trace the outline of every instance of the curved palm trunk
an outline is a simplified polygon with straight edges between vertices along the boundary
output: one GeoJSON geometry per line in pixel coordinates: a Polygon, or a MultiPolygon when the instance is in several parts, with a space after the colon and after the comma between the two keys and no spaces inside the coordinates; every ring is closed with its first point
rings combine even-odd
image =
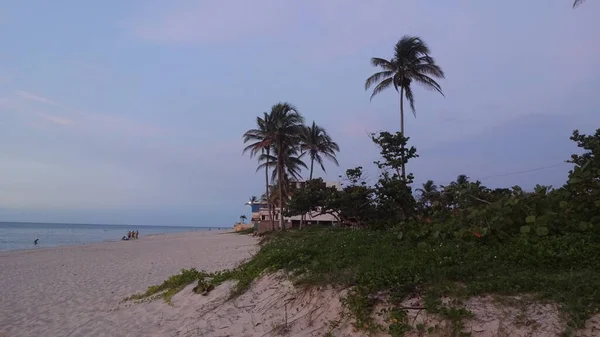
{"type": "MultiPolygon", "coordinates": [[[[404,121],[403,100],[403,87],[401,87],[400,94],[400,107],[401,127],[401,133],[404,138],[405,133],[404,132],[404,121]]],[[[404,144],[402,147],[403,152],[402,153],[402,177],[403,181],[406,181],[406,174],[405,165],[404,160],[405,162],[404,153],[404,144]]]]}
{"type": "Polygon", "coordinates": [[[267,158],[265,170],[266,186],[266,202],[267,200],[269,218],[271,230],[274,230],[274,222],[272,208],[269,195],[269,172],[268,174],[269,166],[269,160],[270,150],[268,147],[266,150],[267,158]]]}
{"type": "Polygon", "coordinates": [[[283,207],[283,196],[284,172],[283,153],[283,149],[279,148],[277,152],[278,152],[277,157],[278,181],[279,185],[279,206],[280,210],[279,217],[279,222],[280,230],[284,230],[283,207]]]}

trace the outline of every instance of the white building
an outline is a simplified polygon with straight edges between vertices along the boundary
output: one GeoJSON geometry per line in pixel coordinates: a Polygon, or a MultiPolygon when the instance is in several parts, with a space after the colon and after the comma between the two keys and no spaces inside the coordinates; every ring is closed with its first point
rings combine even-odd
{"type": "MultiPolygon", "coordinates": [[[[342,187],[342,185],[340,181],[324,181],[326,187],[335,187],[336,189],[341,191],[342,187]]],[[[292,186],[299,189],[304,187],[306,183],[306,181],[294,181],[296,182],[291,182],[292,186]]]]}
{"type": "MultiPolygon", "coordinates": [[[[285,228],[298,227],[302,221],[303,225],[330,225],[337,224],[339,221],[335,215],[331,214],[318,214],[318,212],[304,214],[304,218],[300,215],[289,217],[284,217],[285,228]]],[[[258,234],[265,232],[270,231],[270,218],[267,204],[263,202],[258,202],[254,203],[248,203],[252,208],[252,212],[251,221],[257,224],[258,234]]],[[[325,181],[325,187],[334,187],[339,190],[343,189],[340,181],[325,181]]],[[[281,213],[279,208],[275,206],[273,220],[276,229],[278,226],[281,213]]],[[[300,189],[304,187],[307,181],[297,181],[292,183],[291,181],[292,189],[300,189]]]]}
{"type": "MultiPolygon", "coordinates": [[[[284,217],[284,221],[291,224],[292,227],[299,226],[302,220],[303,225],[320,224],[325,224],[330,225],[338,223],[339,219],[335,215],[331,214],[319,214],[319,212],[314,212],[312,213],[308,212],[302,218],[302,215],[298,215],[290,217],[284,217]]],[[[337,181],[324,181],[326,187],[334,187],[341,192],[342,186],[341,182],[337,181]]],[[[295,184],[295,188],[299,189],[304,187],[307,181],[298,181],[291,184],[295,184]]]]}

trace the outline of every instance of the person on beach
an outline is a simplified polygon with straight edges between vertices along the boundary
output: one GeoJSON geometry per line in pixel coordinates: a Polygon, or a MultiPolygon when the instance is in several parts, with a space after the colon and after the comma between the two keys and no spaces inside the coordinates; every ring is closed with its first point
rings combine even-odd
{"type": "Polygon", "coordinates": [[[135,239],[139,239],[139,231],[136,230],[135,235],[135,239]]]}
{"type": "Polygon", "coordinates": [[[34,244],[37,245],[38,243],[39,238],[37,238],[34,240],[34,244]]]}
{"type": "Polygon", "coordinates": [[[133,232],[129,231],[127,236],[129,240],[130,239],[132,238],[132,233],[133,232]]]}

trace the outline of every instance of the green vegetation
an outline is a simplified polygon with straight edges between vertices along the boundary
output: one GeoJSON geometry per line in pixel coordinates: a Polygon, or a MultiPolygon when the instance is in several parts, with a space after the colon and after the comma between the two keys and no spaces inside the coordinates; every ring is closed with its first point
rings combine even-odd
{"type": "MultiPolygon", "coordinates": [[[[424,293],[427,310],[444,316],[454,323],[456,333],[460,331],[462,319],[470,314],[460,307],[460,300],[475,295],[489,293],[509,294],[528,293],[560,303],[570,327],[580,327],[587,318],[600,311],[600,222],[600,129],[593,135],[583,135],[575,130],[571,138],[580,149],[580,154],[574,154],[568,162],[574,164],[567,183],[558,189],[537,185],[533,192],[525,192],[517,186],[507,189],[490,189],[462,175],[447,186],[437,186],[430,180],[419,189],[420,197],[414,198],[409,185],[412,175],[405,182],[400,171],[405,159],[416,157],[416,150],[406,147],[407,138],[383,132],[372,139],[380,147],[382,160],[375,163],[383,171],[375,186],[369,186],[362,178],[362,168],[347,170],[347,184],[342,191],[324,187],[317,180],[292,196],[287,211],[292,214],[308,211],[337,214],[342,222],[361,225],[361,230],[326,229],[305,231],[275,236],[248,265],[257,264],[268,269],[283,269],[292,272],[300,283],[331,283],[355,288],[347,304],[356,316],[358,326],[372,326],[371,311],[375,303],[370,296],[379,292],[385,292],[398,301],[415,292],[424,293]],[[441,296],[457,299],[454,306],[441,306],[441,296]],[[315,204],[321,207],[309,209],[315,204]]],[[[405,327],[397,317],[396,329],[401,332],[405,327]]]]}
{"type": "Polygon", "coordinates": [[[145,293],[132,295],[124,300],[138,300],[148,298],[154,298],[158,297],[163,298],[169,305],[173,296],[184,288],[197,280],[202,280],[207,277],[209,277],[209,274],[202,271],[198,271],[193,268],[188,270],[182,269],[180,274],[177,274],[170,277],[160,285],[150,286],[145,293]]]}
{"type": "MultiPolygon", "coordinates": [[[[317,180],[310,181],[306,188],[292,194],[287,211],[293,211],[298,204],[320,205],[321,212],[335,212],[342,219],[354,218],[359,225],[357,229],[307,227],[302,231],[275,232],[264,238],[260,251],[249,261],[237,269],[215,274],[187,269],[132,299],[160,295],[167,301],[185,286],[199,280],[199,291],[205,293],[225,280],[238,280],[233,296],[242,293],[259,275],[280,270],[286,271],[297,284],[306,286],[329,285],[352,289],[344,302],[355,318],[357,327],[373,331],[382,329],[373,319],[373,309],[378,302],[378,294],[386,294],[386,300],[392,307],[383,313],[388,323],[387,331],[393,336],[401,336],[411,327],[406,320],[405,308],[400,304],[407,296],[417,293],[423,296],[425,310],[446,318],[451,322],[454,336],[460,335],[463,320],[472,314],[460,304],[468,297],[483,294],[528,294],[543,300],[551,300],[559,304],[570,328],[581,327],[587,318],[600,311],[600,164],[600,129],[593,135],[584,135],[575,130],[571,138],[581,150],[569,160],[574,166],[565,185],[556,189],[546,186],[537,186],[533,192],[525,192],[517,186],[507,189],[488,189],[479,182],[470,182],[466,176],[460,176],[448,186],[439,187],[428,181],[420,190],[420,198],[415,198],[400,173],[403,159],[416,157],[416,149],[406,146],[407,139],[398,134],[383,133],[372,138],[381,148],[382,160],[375,163],[383,171],[374,187],[361,180],[361,168],[347,170],[348,185],[341,191],[325,187],[317,180]],[[315,199],[302,201],[311,194],[315,199]],[[441,298],[451,299],[442,303],[441,298]]],[[[419,326],[425,331],[436,327],[419,326]]]]}
{"type": "MultiPolygon", "coordinates": [[[[402,135],[406,135],[404,125],[404,99],[406,98],[416,118],[415,101],[411,84],[416,81],[427,89],[436,91],[443,95],[441,87],[433,78],[438,78],[443,79],[445,76],[443,70],[436,63],[427,44],[421,38],[414,36],[403,36],[396,44],[394,48],[394,56],[389,60],[375,57],[371,59],[371,64],[375,67],[381,68],[381,71],[374,74],[366,80],[365,85],[366,90],[373,86],[375,86],[370,99],[387,89],[392,87],[399,93],[400,99],[400,131],[402,135]]],[[[406,180],[406,170],[403,162],[401,172],[402,178],[406,180]]]]}
{"type": "MultiPolygon", "coordinates": [[[[273,222],[276,204],[282,210],[291,193],[290,182],[301,179],[300,170],[308,167],[301,158],[307,153],[310,160],[310,177],[312,178],[313,168],[315,160],[324,170],[323,156],[337,164],[336,155],[340,147],[333,141],[324,128],[314,123],[310,126],[304,125],[304,118],[295,106],[289,103],[278,103],[273,105],[269,113],[264,112],[262,117],[256,117],[256,127],[247,131],[243,135],[244,144],[249,143],[244,149],[244,153],[249,152],[251,157],[258,155],[259,166],[257,170],[265,169],[265,193],[263,198],[268,204],[272,230],[276,229],[273,222]],[[269,182],[276,183],[273,187],[269,182]],[[273,173],[268,174],[271,168],[273,173]]],[[[282,216],[280,218],[279,228],[284,229],[282,216]]]]}
{"type": "Polygon", "coordinates": [[[245,229],[235,232],[231,232],[233,233],[241,235],[248,235],[254,233],[254,228],[247,228],[249,229],[245,229]]]}
{"type": "MultiPolygon", "coordinates": [[[[431,180],[413,192],[413,175],[405,170],[407,163],[419,155],[403,132],[371,134],[371,139],[379,147],[381,160],[373,162],[381,174],[369,185],[361,167],[347,169],[342,190],[326,186],[321,178],[308,180],[302,189],[290,188],[290,182],[299,179],[301,168],[308,168],[301,158],[308,153],[311,161],[310,178],[314,161],[322,165],[321,155],[334,161],[338,147],[326,133],[314,124],[308,129],[296,108],[286,103],[279,103],[257,120],[257,128],[245,132],[244,143],[253,142],[244,150],[259,156],[259,170],[265,168],[266,196],[272,214],[275,203],[285,215],[332,214],[343,225],[335,228],[311,227],[295,231],[271,233],[264,238],[261,249],[251,260],[238,268],[216,274],[186,270],[135,298],[143,298],[160,294],[167,300],[184,287],[198,280],[197,292],[205,293],[225,280],[237,280],[233,296],[240,294],[256,279],[267,272],[285,271],[298,285],[311,286],[332,285],[351,290],[343,302],[354,317],[357,328],[373,331],[384,329],[392,336],[402,336],[412,328],[429,333],[438,328],[423,325],[411,326],[402,303],[409,295],[420,294],[423,300],[423,309],[447,319],[451,324],[451,335],[462,336],[463,320],[472,316],[462,303],[470,297],[485,294],[526,294],[541,300],[550,300],[558,304],[570,329],[581,327],[587,318],[600,312],[600,163],[600,128],[592,135],[584,135],[575,130],[570,138],[580,148],[567,162],[573,165],[565,185],[558,188],[537,185],[531,193],[517,187],[491,189],[463,174],[446,186],[438,186],[431,180]],[[382,328],[374,318],[374,307],[383,300],[390,306],[380,313],[387,324],[382,328]],[[320,141],[307,141],[317,134],[320,141]],[[270,179],[278,184],[272,188],[269,184],[270,179]]],[[[373,95],[391,86],[400,91],[402,131],[404,127],[402,101],[405,96],[415,111],[410,84],[415,81],[441,93],[441,88],[430,76],[443,79],[443,73],[429,55],[429,49],[419,38],[405,37],[398,42],[393,60],[373,59],[373,64],[384,69],[367,80],[366,87],[376,84],[373,95]]]]}
{"type": "Polygon", "coordinates": [[[300,136],[300,150],[304,153],[308,154],[310,161],[309,180],[313,179],[314,162],[316,161],[324,172],[326,172],[323,161],[323,157],[327,158],[337,165],[339,166],[336,156],[336,152],[339,152],[339,147],[337,143],[333,141],[324,128],[318,125],[313,121],[312,125],[304,127],[303,131],[300,136]]]}
{"type": "MultiPolygon", "coordinates": [[[[286,270],[299,285],[318,285],[333,284],[341,287],[354,286],[353,294],[345,301],[357,319],[357,326],[373,326],[372,310],[376,302],[371,296],[383,291],[389,295],[391,304],[399,305],[402,299],[416,292],[422,292],[425,296],[425,309],[458,322],[470,314],[459,306],[453,307],[441,306],[441,296],[449,296],[459,300],[475,295],[490,293],[508,294],[523,293],[533,293],[544,299],[550,299],[560,303],[572,326],[579,326],[592,314],[600,311],[600,260],[596,252],[600,249],[600,242],[583,233],[573,233],[561,236],[546,236],[542,237],[518,235],[501,242],[484,237],[480,238],[473,235],[461,238],[451,235],[444,239],[431,228],[419,234],[419,238],[399,238],[400,229],[377,231],[367,229],[351,230],[328,228],[311,228],[306,230],[273,235],[254,258],[241,268],[245,275],[258,276],[263,271],[286,270]]],[[[238,292],[250,283],[246,280],[238,292]]]]}
{"type": "Polygon", "coordinates": [[[170,277],[160,285],[151,286],[143,293],[133,295],[124,299],[124,301],[162,298],[166,303],[171,304],[172,297],[176,294],[192,283],[197,282],[197,286],[193,288],[193,291],[198,294],[206,295],[217,286],[227,280],[235,279],[236,271],[226,271],[213,273],[209,273],[205,271],[199,271],[194,268],[190,269],[182,269],[180,273],[170,277]]]}

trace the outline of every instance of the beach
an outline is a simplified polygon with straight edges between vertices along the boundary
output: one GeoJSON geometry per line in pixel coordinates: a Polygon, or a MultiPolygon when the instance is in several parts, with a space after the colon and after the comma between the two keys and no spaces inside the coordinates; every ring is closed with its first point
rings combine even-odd
{"type": "Polygon", "coordinates": [[[258,249],[256,239],[249,236],[212,231],[205,232],[176,233],[144,237],[134,241],[107,242],[89,245],[18,251],[0,252],[0,337],[59,336],[173,336],[177,334],[177,320],[164,318],[176,315],[178,308],[169,306],[160,300],[142,304],[122,303],[123,299],[133,294],[145,291],[148,286],[159,284],[183,268],[194,268],[211,272],[234,267],[251,256],[258,249]]]}

